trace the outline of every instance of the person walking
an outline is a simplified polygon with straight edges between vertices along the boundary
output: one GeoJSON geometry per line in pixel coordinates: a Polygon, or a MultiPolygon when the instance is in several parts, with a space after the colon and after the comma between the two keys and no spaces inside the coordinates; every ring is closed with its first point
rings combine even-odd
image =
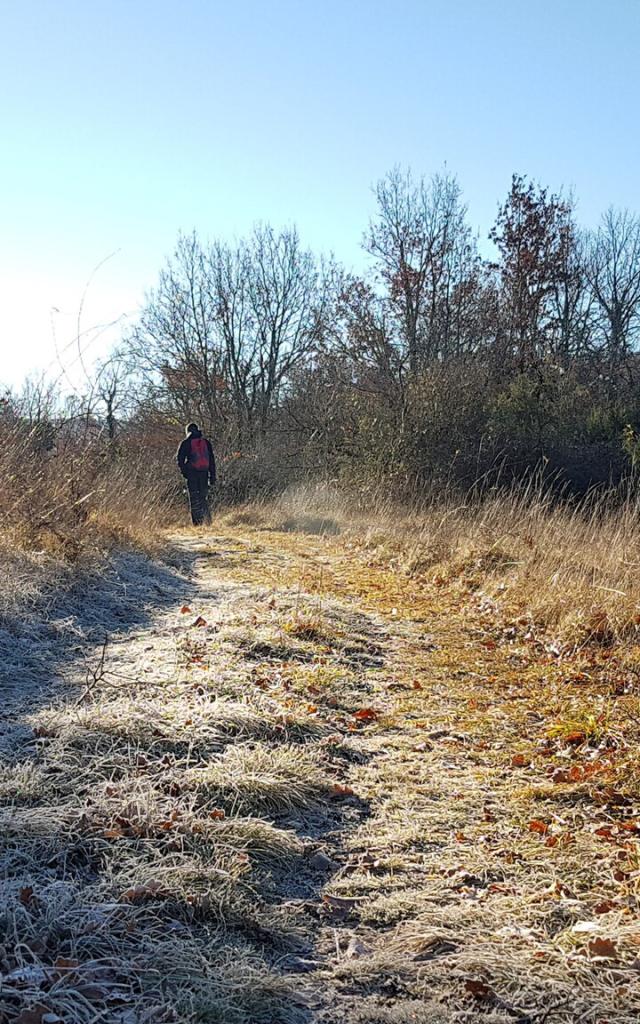
{"type": "Polygon", "coordinates": [[[204,437],[197,424],[192,422],[187,425],[185,438],[180,444],[177,454],[177,465],[187,484],[192,522],[195,525],[201,525],[205,522],[210,522],[210,514],[208,502],[209,487],[215,485],[216,475],[215,459],[210,441],[204,437]]]}

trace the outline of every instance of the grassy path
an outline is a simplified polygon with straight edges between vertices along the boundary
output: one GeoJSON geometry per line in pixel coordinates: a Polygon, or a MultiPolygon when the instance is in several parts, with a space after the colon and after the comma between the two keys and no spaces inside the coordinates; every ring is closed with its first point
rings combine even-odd
{"type": "Polygon", "coordinates": [[[637,835],[633,789],[622,768],[618,718],[629,713],[634,694],[603,695],[601,654],[562,659],[516,626],[505,625],[474,586],[408,579],[336,539],[253,529],[245,524],[173,539],[192,566],[180,600],[172,600],[146,624],[114,633],[104,651],[96,649],[71,698],[34,711],[24,741],[3,772],[0,786],[3,857],[0,1023],[191,1021],[375,1024],[448,1021],[632,1023],[640,1011],[637,835]]]}

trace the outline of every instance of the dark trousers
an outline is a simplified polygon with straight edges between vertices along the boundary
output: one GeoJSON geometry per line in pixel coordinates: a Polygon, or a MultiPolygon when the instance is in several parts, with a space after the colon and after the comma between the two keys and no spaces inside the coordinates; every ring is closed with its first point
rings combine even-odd
{"type": "Polygon", "coordinates": [[[200,525],[210,521],[210,514],[208,504],[208,471],[191,471],[186,477],[192,521],[193,525],[200,525]]]}

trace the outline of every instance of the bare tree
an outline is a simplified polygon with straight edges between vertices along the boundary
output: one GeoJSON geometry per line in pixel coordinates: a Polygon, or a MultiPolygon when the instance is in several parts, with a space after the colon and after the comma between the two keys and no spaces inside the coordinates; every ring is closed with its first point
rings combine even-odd
{"type": "Polygon", "coordinates": [[[421,364],[449,350],[455,317],[453,310],[462,296],[459,286],[472,271],[469,266],[476,263],[475,246],[466,222],[466,209],[461,201],[461,191],[456,179],[448,175],[436,175],[428,180],[420,178],[416,183],[409,172],[402,173],[397,167],[378,183],[375,190],[378,207],[377,216],[371,221],[364,245],[376,261],[379,273],[388,290],[388,298],[396,316],[410,369],[415,372],[421,364]]]}
{"type": "Polygon", "coordinates": [[[393,333],[386,301],[366,281],[347,274],[340,283],[335,330],[332,334],[330,346],[340,359],[335,365],[342,368],[343,384],[381,397],[386,404],[401,409],[404,402],[406,368],[402,350],[393,333]]]}
{"type": "Polygon", "coordinates": [[[570,359],[586,354],[589,350],[593,325],[593,299],[588,283],[586,266],[587,248],[584,232],[578,230],[573,217],[573,204],[568,204],[559,226],[557,262],[550,301],[551,335],[551,353],[558,362],[565,363],[570,359]]]}
{"type": "Polygon", "coordinates": [[[600,332],[602,344],[606,347],[610,360],[615,363],[628,357],[640,333],[640,218],[626,211],[617,211],[611,208],[603,216],[600,226],[590,237],[590,249],[586,263],[588,279],[598,311],[596,325],[600,332]]]}
{"type": "Polygon", "coordinates": [[[256,400],[254,384],[257,358],[257,344],[249,290],[250,272],[250,260],[245,241],[233,246],[217,241],[209,249],[207,255],[210,284],[213,298],[217,330],[219,331],[222,360],[220,383],[225,398],[229,398],[234,409],[237,440],[240,447],[252,433],[256,400]]]}
{"type": "Polygon", "coordinates": [[[277,406],[283,390],[295,369],[313,353],[325,335],[333,296],[331,266],[319,266],[311,252],[302,248],[296,228],[276,232],[269,226],[260,226],[255,229],[249,244],[249,291],[256,335],[257,362],[255,384],[261,431],[265,431],[270,411],[277,406]]]}
{"type": "Polygon", "coordinates": [[[122,353],[116,350],[108,359],[97,367],[95,374],[94,392],[98,407],[102,406],[109,444],[113,447],[116,442],[119,419],[127,414],[132,400],[132,381],[129,367],[122,353]]]}
{"type": "Polygon", "coordinates": [[[149,294],[138,323],[127,344],[129,357],[148,392],[154,394],[157,400],[168,400],[182,417],[196,416],[208,424],[219,423],[228,417],[224,378],[226,355],[224,343],[219,330],[217,296],[212,282],[208,257],[195,233],[179,237],[174,255],[160,274],[158,286],[149,294]]]}
{"type": "Polygon", "coordinates": [[[230,435],[239,444],[266,430],[270,415],[294,369],[314,351],[325,331],[332,299],[332,267],[319,264],[310,252],[302,248],[295,228],[277,232],[269,226],[257,227],[248,241],[241,241],[234,246],[217,241],[205,249],[195,234],[180,237],[174,255],[161,274],[157,289],[151,293],[128,345],[129,354],[144,379],[148,391],[160,399],[164,396],[181,414],[199,417],[208,428],[230,435]]]}

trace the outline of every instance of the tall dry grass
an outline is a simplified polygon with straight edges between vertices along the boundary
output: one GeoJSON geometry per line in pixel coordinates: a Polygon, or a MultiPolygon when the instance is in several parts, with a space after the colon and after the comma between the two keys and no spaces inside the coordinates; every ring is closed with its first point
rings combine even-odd
{"type": "Polygon", "coordinates": [[[15,622],[49,606],[53,596],[66,590],[78,577],[78,573],[101,567],[114,549],[132,548],[152,556],[163,552],[163,528],[175,521],[176,489],[170,478],[156,462],[114,451],[98,431],[63,427],[47,434],[40,425],[30,428],[21,423],[0,422],[0,449],[3,453],[3,475],[0,493],[0,623],[15,622]]]}
{"type": "MultiPolygon", "coordinates": [[[[556,490],[533,478],[529,483],[465,495],[444,491],[407,507],[382,487],[359,489],[310,484],[288,489],[279,499],[265,498],[226,514],[229,522],[263,524],[289,531],[335,534],[366,551],[367,556],[414,576],[425,576],[444,583],[462,579],[468,587],[484,592],[504,613],[554,633],[563,642],[626,640],[635,636],[640,626],[640,497],[633,491],[598,491],[580,500],[559,496],[556,490]]],[[[57,569],[110,547],[131,544],[153,552],[160,546],[163,528],[178,520],[178,490],[175,478],[165,472],[171,461],[140,453],[134,437],[117,451],[89,424],[62,425],[50,436],[38,425],[30,429],[16,422],[0,424],[0,439],[5,461],[0,501],[0,554],[9,571],[5,600],[30,592],[42,558],[56,560],[57,569]]]]}
{"type": "Polygon", "coordinates": [[[136,452],[135,445],[131,444],[131,453],[116,450],[101,433],[90,428],[63,426],[43,437],[43,427],[28,428],[19,423],[0,427],[0,441],[4,462],[3,483],[0,492],[0,541],[6,548],[47,553],[72,561],[82,555],[115,544],[131,543],[151,549],[159,529],[171,516],[176,491],[163,478],[158,466],[136,452]]]}
{"type": "Polygon", "coordinates": [[[349,492],[331,486],[309,486],[292,489],[275,502],[256,503],[230,515],[233,521],[268,525],[282,530],[337,535],[364,550],[369,558],[414,576],[425,576],[441,584],[459,580],[483,593],[506,614],[554,634],[564,643],[579,643],[591,640],[607,643],[634,638],[640,629],[640,497],[631,491],[596,492],[580,500],[564,498],[539,482],[483,494],[440,494],[409,509],[397,504],[391,495],[349,492]]]}

